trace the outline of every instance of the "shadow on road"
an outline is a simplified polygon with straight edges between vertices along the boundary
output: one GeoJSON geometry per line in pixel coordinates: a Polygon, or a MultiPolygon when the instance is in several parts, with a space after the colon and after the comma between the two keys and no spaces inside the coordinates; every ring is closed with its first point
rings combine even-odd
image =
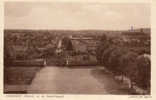
{"type": "Polygon", "coordinates": [[[134,91],[128,88],[126,88],[128,87],[121,82],[116,80],[115,80],[113,75],[105,70],[106,69],[93,69],[91,72],[91,76],[92,74],[94,78],[95,76],[95,80],[96,78],[98,82],[99,81],[102,85],[103,84],[104,87],[108,93],[108,94],[123,95],[136,94],[134,91]]]}

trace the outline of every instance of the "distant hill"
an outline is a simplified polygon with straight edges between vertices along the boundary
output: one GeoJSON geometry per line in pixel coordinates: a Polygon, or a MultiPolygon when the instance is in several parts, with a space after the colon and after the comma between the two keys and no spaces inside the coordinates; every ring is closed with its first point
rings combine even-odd
{"type": "MultiPolygon", "coordinates": [[[[95,36],[100,36],[104,34],[108,34],[107,35],[112,37],[113,35],[113,37],[120,36],[121,33],[126,32],[133,31],[131,30],[29,30],[13,29],[6,29],[5,28],[4,33],[29,33],[38,34],[42,33],[49,34],[53,34],[62,36],[62,34],[65,35],[69,36],[70,35],[78,35],[89,36],[93,36],[97,35],[95,36]]],[[[140,32],[141,30],[145,33],[151,34],[150,33],[151,29],[149,28],[141,28],[137,29],[134,29],[133,32],[140,32]]]]}

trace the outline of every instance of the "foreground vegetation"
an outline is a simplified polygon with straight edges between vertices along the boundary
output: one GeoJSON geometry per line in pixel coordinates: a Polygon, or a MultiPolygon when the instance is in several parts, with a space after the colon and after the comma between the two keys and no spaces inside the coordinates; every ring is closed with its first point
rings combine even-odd
{"type": "MultiPolygon", "coordinates": [[[[97,49],[97,58],[100,64],[104,65],[104,66],[116,75],[121,75],[130,78],[131,82],[131,88],[132,88],[134,84],[146,90],[150,90],[151,73],[151,69],[150,52],[150,44],[146,45],[143,43],[145,43],[149,40],[144,40],[140,42],[141,46],[135,47],[133,45],[129,46],[127,46],[127,42],[121,41],[123,42],[118,42],[111,38],[105,35],[104,34],[101,38],[100,43],[97,49]]],[[[138,33],[141,34],[145,34],[143,33],[138,33]]],[[[146,38],[146,35],[145,36],[146,38]]]]}

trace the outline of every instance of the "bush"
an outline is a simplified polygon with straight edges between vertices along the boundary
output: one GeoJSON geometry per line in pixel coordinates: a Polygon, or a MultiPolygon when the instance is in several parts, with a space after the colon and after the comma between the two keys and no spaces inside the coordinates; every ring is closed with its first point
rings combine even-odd
{"type": "Polygon", "coordinates": [[[109,62],[108,64],[109,57],[113,51],[114,51],[116,47],[114,46],[107,48],[102,54],[101,63],[107,67],[109,67],[109,62]]]}
{"type": "Polygon", "coordinates": [[[133,52],[129,52],[125,53],[125,54],[121,56],[120,61],[121,67],[121,71],[124,75],[128,77],[132,80],[135,80],[136,79],[137,71],[138,71],[137,66],[136,60],[137,56],[137,54],[133,52]]]}
{"type": "Polygon", "coordinates": [[[122,72],[122,68],[124,68],[124,66],[122,66],[122,63],[124,62],[120,62],[120,58],[127,52],[125,50],[118,47],[116,47],[111,53],[108,60],[109,68],[111,70],[115,73],[118,74],[124,74],[120,72],[122,72]]]}
{"type": "Polygon", "coordinates": [[[141,55],[137,57],[137,59],[138,73],[136,83],[141,87],[146,89],[150,87],[150,86],[151,72],[150,74],[151,70],[151,66],[150,57],[149,55],[141,55]]]}

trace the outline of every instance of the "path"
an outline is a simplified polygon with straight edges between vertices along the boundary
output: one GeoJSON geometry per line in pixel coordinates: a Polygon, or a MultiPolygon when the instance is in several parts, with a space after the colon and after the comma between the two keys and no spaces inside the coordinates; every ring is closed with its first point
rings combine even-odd
{"type": "MultiPolygon", "coordinates": [[[[56,94],[54,93],[65,94],[130,94],[129,90],[128,90],[115,80],[114,79],[111,74],[105,72],[104,70],[96,68],[94,66],[87,68],[83,68],[83,67],[79,68],[75,68],[59,67],[55,67],[49,66],[51,67],[45,67],[39,71],[36,75],[36,76],[32,82],[31,86],[29,87],[28,88],[28,93],[51,93],[56,94]]],[[[85,67],[87,66],[83,66],[85,67]]]]}

